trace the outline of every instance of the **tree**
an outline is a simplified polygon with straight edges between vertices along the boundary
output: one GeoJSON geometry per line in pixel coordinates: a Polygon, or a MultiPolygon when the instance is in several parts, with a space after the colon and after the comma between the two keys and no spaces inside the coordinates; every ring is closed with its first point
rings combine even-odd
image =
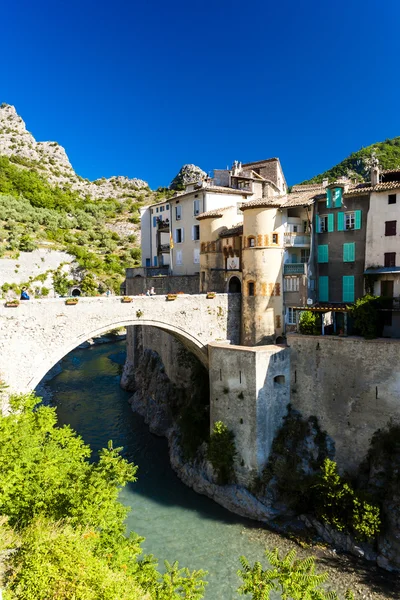
{"type": "MultiPolygon", "coordinates": [[[[296,553],[294,549],[289,552],[281,560],[277,547],[272,551],[265,550],[265,555],[272,568],[263,569],[260,562],[255,562],[253,568],[244,556],[239,557],[242,565],[242,570],[238,570],[238,576],[243,579],[243,583],[238,590],[241,595],[251,594],[252,600],[269,600],[273,598],[272,592],[280,592],[282,600],[339,600],[337,593],[332,591],[325,591],[323,585],[328,580],[328,572],[316,574],[315,557],[309,557],[302,560],[296,560],[296,553]]],[[[354,600],[353,593],[349,590],[345,596],[345,600],[354,600]]]]}
{"type": "Polygon", "coordinates": [[[222,485],[227,483],[232,479],[234,460],[236,454],[236,450],[234,440],[234,434],[222,421],[216,421],[214,425],[207,452],[207,458],[212,464],[217,473],[218,483],[222,485]]]}

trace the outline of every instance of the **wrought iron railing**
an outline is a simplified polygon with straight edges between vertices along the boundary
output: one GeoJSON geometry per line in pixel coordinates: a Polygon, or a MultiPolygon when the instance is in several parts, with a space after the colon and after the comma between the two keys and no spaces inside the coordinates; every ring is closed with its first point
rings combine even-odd
{"type": "Polygon", "coordinates": [[[310,234],[293,232],[284,232],[284,246],[310,246],[310,234]]]}
{"type": "Polygon", "coordinates": [[[306,274],[306,270],[307,266],[306,263],[285,263],[284,266],[284,275],[306,274]]]}

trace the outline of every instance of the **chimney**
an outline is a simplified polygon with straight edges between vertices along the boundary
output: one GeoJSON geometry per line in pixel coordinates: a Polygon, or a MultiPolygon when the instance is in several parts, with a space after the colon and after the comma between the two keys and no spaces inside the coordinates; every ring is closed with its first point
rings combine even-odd
{"type": "Polygon", "coordinates": [[[379,161],[374,151],[371,156],[371,163],[370,161],[371,166],[370,171],[371,185],[374,186],[378,184],[380,178],[379,161]]]}
{"type": "Polygon", "coordinates": [[[328,186],[329,180],[330,179],[327,178],[323,179],[322,184],[323,188],[326,188],[328,186]]]}

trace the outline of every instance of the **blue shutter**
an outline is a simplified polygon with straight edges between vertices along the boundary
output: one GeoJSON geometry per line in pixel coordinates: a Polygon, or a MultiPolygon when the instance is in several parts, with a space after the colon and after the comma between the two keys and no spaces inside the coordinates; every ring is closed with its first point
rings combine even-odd
{"type": "Polygon", "coordinates": [[[327,191],[327,197],[326,204],[327,208],[332,208],[332,190],[328,188],[327,191]]]}
{"type": "Polygon", "coordinates": [[[343,276],[342,280],[342,284],[343,302],[354,302],[354,276],[343,276]]]}
{"type": "Polygon", "coordinates": [[[330,214],[328,214],[328,232],[333,232],[334,230],[334,214],[332,213],[330,214]]]}
{"type": "Polygon", "coordinates": [[[320,276],[318,282],[318,293],[319,291],[318,297],[320,302],[327,302],[329,298],[329,280],[328,276],[320,276]]]}
{"type": "Polygon", "coordinates": [[[317,213],[315,216],[315,229],[316,233],[320,233],[320,225],[319,216],[317,213]]]}
{"type": "Polygon", "coordinates": [[[354,242],[352,243],[347,243],[343,244],[343,262],[354,262],[355,260],[355,244],[354,242]]]}
{"type": "Polygon", "coordinates": [[[157,263],[157,256],[154,256],[153,259],[153,266],[157,267],[158,266],[157,263]]]}
{"type": "Polygon", "coordinates": [[[360,210],[356,210],[355,213],[355,227],[353,227],[357,230],[361,229],[361,219],[362,221],[361,215],[362,211],[360,210]]]}
{"type": "Polygon", "coordinates": [[[343,191],[342,188],[335,188],[334,203],[334,207],[337,208],[341,207],[342,205],[342,195],[343,191]]]}
{"type": "Polygon", "coordinates": [[[153,227],[156,227],[157,223],[157,217],[155,216],[153,216],[153,227]]]}
{"type": "Polygon", "coordinates": [[[338,212],[337,215],[337,230],[340,231],[344,231],[344,213],[342,212],[338,212]]]}
{"type": "Polygon", "coordinates": [[[327,263],[328,261],[328,245],[319,245],[318,248],[318,263],[327,263]]]}

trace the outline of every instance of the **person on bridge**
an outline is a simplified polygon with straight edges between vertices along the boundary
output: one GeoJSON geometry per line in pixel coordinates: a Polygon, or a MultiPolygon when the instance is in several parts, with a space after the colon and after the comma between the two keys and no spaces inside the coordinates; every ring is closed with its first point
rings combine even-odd
{"type": "Polygon", "coordinates": [[[20,300],[29,300],[30,298],[30,297],[27,292],[27,288],[25,287],[23,287],[21,293],[20,300]]]}

